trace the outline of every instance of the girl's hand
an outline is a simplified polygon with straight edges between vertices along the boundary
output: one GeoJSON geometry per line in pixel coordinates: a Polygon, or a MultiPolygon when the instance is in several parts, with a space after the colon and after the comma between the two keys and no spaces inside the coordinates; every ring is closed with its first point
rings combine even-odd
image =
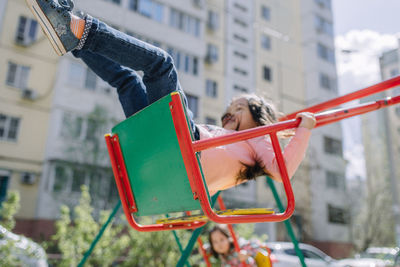
{"type": "Polygon", "coordinates": [[[309,112],[301,112],[296,115],[296,118],[301,118],[301,122],[299,125],[299,127],[303,127],[311,130],[312,129],[314,128],[316,124],[316,120],[314,114],[309,112]]]}

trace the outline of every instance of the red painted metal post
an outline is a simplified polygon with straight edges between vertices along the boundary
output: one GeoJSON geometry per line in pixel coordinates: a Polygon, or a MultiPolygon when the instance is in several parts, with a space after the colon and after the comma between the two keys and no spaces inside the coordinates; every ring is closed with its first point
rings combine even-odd
{"type": "Polygon", "coordinates": [[[212,267],[211,262],[210,264],[209,258],[206,251],[205,250],[203,246],[203,241],[202,243],[201,237],[198,237],[197,241],[199,246],[200,251],[202,255],[207,266],[208,267],[212,267]]]}

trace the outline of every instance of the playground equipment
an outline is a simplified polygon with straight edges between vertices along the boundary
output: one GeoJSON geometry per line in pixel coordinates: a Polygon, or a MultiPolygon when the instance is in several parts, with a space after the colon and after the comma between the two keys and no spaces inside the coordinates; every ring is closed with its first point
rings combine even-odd
{"type": "MultiPolygon", "coordinates": [[[[216,223],[246,223],[280,221],[288,219],[294,211],[295,203],[292,189],[277,136],[277,132],[288,129],[297,127],[301,119],[292,119],[298,112],[290,114],[282,121],[273,125],[262,126],[204,140],[194,141],[191,132],[186,115],[186,111],[178,93],[172,93],[149,106],[114,127],[111,134],[105,136],[115,178],[124,211],[128,221],[133,228],[139,231],[156,231],[195,228],[205,225],[206,221],[197,217],[188,217],[177,220],[165,220],[155,224],[143,226],[137,223],[134,216],[144,216],[196,210],[201,209],[205,216],[216,223]],[[287,199],[287,206],[285,211],[281,213],[274,213],[268,210],[257,210],[253,212],[248,210],[236,211],[232,213],[217,213],[212,209],[206,184],[201,171],[201,166],[198,156],[199,152],[206,149],[249,139],[269,134],[274,149],[287,199]]],[[[350,117],[399,103],[400,95],[352,107],[328,111],[316,114],[317,126],[318,127],[350,117]]],[[[400,76],[381,83],[300,111],[319,112],[356,99],[394,87],[400,83],[400,76]]]]}
{"type": "MultiPolygon", "coordinates": [[[[181,100],[178,94],[172,94],[160,100],[113,128],[113,133],[105,136],[117,186],[123,209],[128,221],[133,228],[140,231],[153,231],[195,228],[191,237],[176,266],[183,266],[189,255],[207,220],[196,217],[188,218],[182,221],[167,220],[151,225],[142,226],[136,222],[133,216],[142,216],[182,211],[196,210],[201,209],[206,217],[218,223],[237,223],[275,221],[280,221],[288,219],[294,211],[294,198],[277,138],[276,133],[283,130],[298,127],[300,119],[293,119],[297,113],[307,111],[315,113],[325,111],[316,115],[317,127],[323,126],[337,121],[400,103],[400,96],[391,97],[346,108],[326,111],[339,105],[386,90],[400,85],[400,75],[393,78],[366,88],[287,115],[282,121],[273,125],[263,126],[205,140],[193,141],[181,100]],[[254,214],[247,211],[238,211],[233,215],[220,215],[213,211],[212,204],[216,199],[216,195],[210,198],[202,176],[197,153],[208,148],[240,141],[268,134],[270,135],[280,170],[287,199],[287,206],[285,210],[276,192],[273,181],[267,178],[281,213],[274,214],[267,210],[262,210],[260,214],[254,214]],[[147,175],[149,180],[140,179],[147,175]],[[145,130],[150,128],[151,123],[152,132],[145,130]],[[161,123],[154,124],[154,119],[161,123]],[[148,116],[153,120],[147,120],[148,116]]],[[[78,266],[83,266],[101,235],[102,229],[78,266]]],[[[291,229],[290,222],[285,221],[290,236],[296,248],[297,242],[291,229]]],[[[298,249],[298,254],[301,264],[305,266],[304,259],[298,249]]],[[[110,218],[114,216],[114,211],[110,218]]]]}

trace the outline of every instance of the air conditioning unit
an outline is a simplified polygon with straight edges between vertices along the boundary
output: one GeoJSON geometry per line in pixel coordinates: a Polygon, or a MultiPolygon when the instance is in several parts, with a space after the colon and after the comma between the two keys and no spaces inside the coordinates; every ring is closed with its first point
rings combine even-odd
{"type": "Polygon", "coordinates": [[[192,0],[194,5],[199,8],[204,8],[205,6],[205,0],[192,0]]]}
{"type": "Polygon", "coordinates": [[[21,97],[24,99],[30,100],[34,100],[37,99],[37,94],[35,90],[26,88],[21,90],[21,97]]]}
{"type": "Polygon", "coordinates": [[[22,174],[21,172],[21,183],[27,185],[33,185],[36,181],[36,175],[32,173],[27,172],[23,172],[22,174]]]}

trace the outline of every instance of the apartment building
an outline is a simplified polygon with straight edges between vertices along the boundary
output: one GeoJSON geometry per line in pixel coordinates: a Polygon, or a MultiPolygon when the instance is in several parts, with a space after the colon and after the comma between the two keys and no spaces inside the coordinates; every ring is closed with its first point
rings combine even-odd
{"type": "Polygon", "coordinates": [[[36,224],[31,220],[35,217],[43,164],[44,160],[44,150],[49,124],[49,118],[53,93],[54,78],[56,73],[57,59],[56,55],[50,53],[50,46],[23,0],[16,0],[12,1],[1,1],[0,6],[0,89],[1,93],[0,102],[0,201],[4,200],[8,191],[13,190],[20,192],[21,207],[17,215],[17,231],[29,232],[36,224]]]}
{"type": "MultiPolygon", "coordinates": [[[[396,240],[398,244],[400,240],[400,224],[399,209],[400,201],[398,195],[400,188],[400,184],[398,180],[400,173],[399,165],[400,161],[399,157],[400,147],[399,137],[400,133],[400,108],[398,105],[390,107],[366,114],[362,118],[362,133],[366,165],[368,196],[375,204],[368,208],[387,214],[388,221],[394,221],[395,225],[389,225],[386,227],[394,227],[393,231],[396,233],[396,240]]],[[[398,76],[400,72],[400,47],[383,53],[379,58],[381,77],[382,81],[398,76]]],[[[398,87],[366,98],[366,101],[370,101],[400,94],[400,88],[398,87]]]]}
{"type": "MultiPolygon", "coordinates": [[[[250,1],[231,0],[227,2],[226,14],[227,28],[225,33],[227,42],[226,78],[226,102],[231,97],[241,92],[256,93],[272,101],[283,113],[289,113],[338,96],[333,34],[333,21],[331,3],[327,0],[291,1],[270,1],[266,0],[250,1]]],[[[348,206],[346,195],[345,166],[342,151],[342,135],[340,123],[313,130],[307,156],[292,181],[296,199],[296,210],[291,220],[300,240],[314,244],[333,256],[346,256],[350,248],[348,206]]],[[[264,178],[230,190],[225,194],[235,205],[273,207],[275,202],[264,178]]],[[[257,224],[257,230],[261,233],[268,233],[270,240],[287,238],[283,224],[269,224],[257,224]]],[[[285,198],[281,184],[276,184],[282,198],[285,198]]]]}
{"type": "MultiPolygon", "coordinates": [[[[336,123],[314,130],[309,150],[310,185],[312,198],[311,202],[313,230],[311,234],[314,244],[328,252],[332,252],[334,256],[346,255],[351,247],[350,243],[349,210],[350,204],[346,197],[345,169],[346,165],[343,155],[342,146],[342,133],[340,124],[336,123]]],[[[303,24],[302,37],[303,54],[304,62],[305,84],[307,106],[315,104],[338,96],[334,49],[332,9],[330,0],[314,0],[302,3],[301,10],[303,24]]]]}

